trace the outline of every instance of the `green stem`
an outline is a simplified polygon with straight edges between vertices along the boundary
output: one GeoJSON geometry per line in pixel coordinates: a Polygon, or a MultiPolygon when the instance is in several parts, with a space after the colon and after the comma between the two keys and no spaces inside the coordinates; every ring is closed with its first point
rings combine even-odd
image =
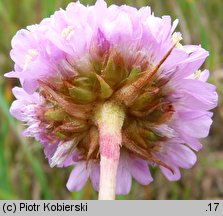
{"type": "Polygon", "coordinates": [[[99,131],[100,158],[100,172],[99,195],[99,200],[111,200],[115,199],[116,185],[116,177],[118,166],[120,154],[120,148],[122,140],[121,130],[124,120],[124,111],[122,107],[118,104],[110,101],[103,104],[98,111],[97,116],[97,123],[99,131]]]}

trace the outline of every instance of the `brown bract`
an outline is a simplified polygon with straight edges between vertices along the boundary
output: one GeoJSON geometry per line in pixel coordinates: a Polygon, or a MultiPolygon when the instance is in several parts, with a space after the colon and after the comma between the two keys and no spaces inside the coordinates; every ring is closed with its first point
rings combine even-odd
{"type": "Polygon", "coordinates": [[[108,101],[112,101],[123,107],[125,114],[124,123],[122,129],[122,148],[143,159],[164,167],[173,172],[173,170],[162,161],[158,160],[151,153],[160,149],[155,147],[157,143],[167,140],[168,138],[162,136],[153,130],[154,127],[165,123],[171,120],[175,110],[172,104],[162,92],[162,88],[169,81],[165,79],[159,79],[156,75],[162,64],[171,53],[176,44],[173,46],[156,66],[152,67],[141,54],[137,54],[131,57],[128,63],[118,50],[107,52],[98,59],[94,58],[90,59],[94,70],[84,72],[74,65],[68,65],[74,69],[74,76],[66,77],[61,74],[58,78],[51,78],[39,80],[41,94],[44,99],[45,111],[43,121],[49,125],[48,133],[54,134],[59,139],[64,140],[80,140],[76,146],[80,153],[80,158],[86,160],[86,166],[89,160],[100,160],[97,121],[97,111],[101,105],[108,101]]]}

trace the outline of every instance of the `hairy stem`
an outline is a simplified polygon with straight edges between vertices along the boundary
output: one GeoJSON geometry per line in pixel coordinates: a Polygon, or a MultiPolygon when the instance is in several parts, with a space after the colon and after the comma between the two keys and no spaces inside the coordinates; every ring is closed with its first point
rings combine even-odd
{"type": "Polygon", "coordinates": [[[99,200],[111,200],[115,199],[116,185],[116,177],[119,160],[120,154],[120,148],[122,140],[121,131],[124,119],[124,111],[120,105],[113,102],[107,102],[102,105],[98,111],[97,116],[97,123],[99,130],[99,134],[100,154],[101,158],[100,163],[100,172],[99,195],[99,200]]]}

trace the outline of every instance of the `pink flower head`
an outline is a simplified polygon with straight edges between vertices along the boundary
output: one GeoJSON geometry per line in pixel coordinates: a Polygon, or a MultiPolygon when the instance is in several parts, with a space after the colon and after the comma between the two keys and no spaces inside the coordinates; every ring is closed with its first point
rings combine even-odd
{"type": "Polygon", "coordinates": [[[149,170],[149,166],[158,166],[169,181],[179,180],[181,176],[179,168],[190,169],[197,160],[195,152],[200,150],[202,146],[198,139],[208,137],[212,114],[209,110],[213,109],[217,104],[216,87],[206,82],[209,75],[208,70],[199,70],[209,53],[199,45],[180,45],[181,34],[175,31],[178,21],[172,22],[170,16],[157,17],[152,14],[149,7],[144,7],[138,10],[129,6],[120,6],[112,5],[108,7],[103,0],[98,0],[95,5],[86,7],[78,2],[69,4],[65,10],[59,10],[49,18],[45,19],[39,24],[31,26],[17,32],[12,41],[11,57],[15,63],[14,71],[6,74],[7,77],[14,77],[20,80],[22,88],[16,87],[12,91],[16,98],[10,109],[12,115],[19,120],[27,123],[28,127],[24,132],[24,136],[31,136],[36,138],[43,146],[45,154],[51,166],[63,167],[75,164],[67,184],[69,191],[80,190],[90,177],[94,189],[99,190],[100,160],[102,154],[108,155],[106,144],[116,136],[120,145],[120,154],[116,178],[116,194],[123,194],[130,193],[132,177],[142,185],[148,185],[153,179],[149,170]],[[108,127],[98,124],[97,113],[100,106],[107,101],[117,102],[122,108],[124,116],[119,135],[107,134],[108,127]]]}

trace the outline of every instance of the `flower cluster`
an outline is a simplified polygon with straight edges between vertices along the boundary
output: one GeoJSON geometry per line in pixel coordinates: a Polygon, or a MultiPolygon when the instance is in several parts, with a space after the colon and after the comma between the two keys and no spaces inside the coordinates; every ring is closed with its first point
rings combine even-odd
{"type": "MultiPolygon", "coordinates": [[[[180,44],[181,34],[175,31],[178,21],[171,22],[170,16],[157,17],[152,14],[149,7],[144,7],[138,10],[132,7],[112,5],[108,7],[103,0],[98,0],[94,6],[84,6],[78,2],[69,4],[66,10],[60,10],[50,17],[43,20],[40,24],[30,26],[17,32],[12,41],[11,57],[15,63],[15,69],[5,76],[19,78],[22,88],[16,87],[12,90],[16,98],[11,107],[10,111],[17,119],[25,122],[28,126],[23,135],[34,137],[42,144],[47,158],[51,167],[55,166],[64,167],[76,164],[67,183],[68,190],[80,190],[84,185],[89,177],[95,189],[99,191],[100,159],[105,147],[101,147],[100,136],[109,129],[98,123],[98,114],[101,106],[109,101],[122,107],[123,117],[120,140],[120,154],[116,179],[116,194],[127,194],[130,190],[132,177],[142,185],[148,185],[153,179],[149,170],[149,166],[158,166],[169,181],[181,179],[180,168],[189,169],[196,163],[196,156],[195,151],[199,151],[203,146],[198,140],[207,136],[212,122],[212,113],[208,111],[217,105],[217,96],[214,85],[207,83],[209,70],[199,70],[209,53],[198,45],[184,45],[180,44]]],[[[106,141],[109,146],[109,138],[103,141],[106,149],[106,141]]],[[[116,122],[115,118],[110,120],[116,122]]]]}

